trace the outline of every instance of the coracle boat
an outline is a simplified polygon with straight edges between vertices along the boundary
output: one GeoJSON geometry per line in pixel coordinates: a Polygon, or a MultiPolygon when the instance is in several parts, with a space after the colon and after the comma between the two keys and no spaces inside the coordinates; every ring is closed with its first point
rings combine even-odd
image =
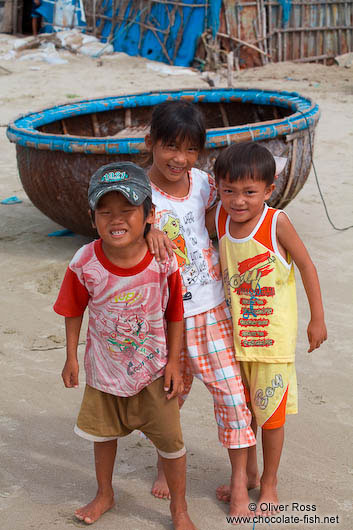
{"type": "Polygon", "coordinates": [[[18,169],[25,192],[36,207],[55,222],[72,231],[83,235],[95,236],[88,217],[87,190],[90,177],[99,166],[118,160],[129,160],[141,164],[146,152],[144,141],[153,108],[157,104],[165,100],[187,100],[199,105],[206,118],[207,136],[206,150],[199,166],[211,173],[214,161],[221,149],[235,142],[255,141],[264,144],[275,156],[287,158],[286,165],[276,181],[276,187],[269,201],[270,206],[283,208],[297,195],[308,177],[311,166],[315,129],[319,116],[319,107],[309,99],[295,93],[249,89],[211,89],[205,90],[189,89],[176,91],[160,91],[86,100],[57,106],[21,116],[9,124],[7,131],[8,140],[16,143],[18,169]]]}

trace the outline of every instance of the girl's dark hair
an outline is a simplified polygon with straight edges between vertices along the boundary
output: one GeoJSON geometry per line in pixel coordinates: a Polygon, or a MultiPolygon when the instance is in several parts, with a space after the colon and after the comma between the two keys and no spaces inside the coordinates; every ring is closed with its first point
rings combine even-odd
{"type": "Polygon", "coordinates": [[[151,139],[154,145],[157,141],[161,141],[164,145],[177,139],[181,141],[189,140],[202,152],[206,139],[206,127],[204,117],[197,105],[186,101],[179,100],[177,101],[165,101],[156,106],[153,111],[152,115],[150,133],[151,139]]]}
{"type": "MultiPolygon", "coordinates": [[[[152,208],[152,200],[150,197],[146,197],[143,203],[144,220],[145,219],[146,219],[150,212],[152,208]]],[[[150,223],[146,223],[146,225],[144,233],[144,238],[150,230],[151,229],[151,225],[150,223]]]]}
{"type": "Polygon", "coordinates": [[[270,151],[263,146],[255,142],[247,142],[232,145],[221,151],[215,162],[214,169],[215,179],[218,184],[221,179],[227,179],[231,182],[242,180],[248,178],[258,181],[263,181],[269,186],[274,182],[276,165],[273,157],[270,151]]]}

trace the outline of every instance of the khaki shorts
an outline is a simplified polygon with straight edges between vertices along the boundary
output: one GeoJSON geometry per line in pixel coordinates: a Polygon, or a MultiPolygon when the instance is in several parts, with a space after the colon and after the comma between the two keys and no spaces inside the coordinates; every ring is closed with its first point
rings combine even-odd
{"type": "Polygon", "coordinates": [[[265,429],[272,429],[280,427],[285,423],[286,414],[297,414],[297,390],[296,371],[294,363],[274,363],[252,362],[241,361],[240,363],[246,399],[247,403],[251,403],[252,412],[256,419],[258,425],[265,429]]]}
{"type": "Polygon", "coordinates": [[[164,377],[160,377],[134,396],[122,397],[106,393],[86,385],[81,407],[75,428],[76,434],[91,441],[102,442],[116,439],[127,435],[136,430],[142,431],[153,443],[162,457],[171,459],[183,456],[186,452],[183,441],[180,423],[180,416],[177,397],[167,401],[164,389],[164,377]]]}

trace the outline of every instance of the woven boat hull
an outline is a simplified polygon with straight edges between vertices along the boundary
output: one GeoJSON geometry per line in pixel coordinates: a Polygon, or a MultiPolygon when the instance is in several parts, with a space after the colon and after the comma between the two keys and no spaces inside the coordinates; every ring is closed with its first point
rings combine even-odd
{"type": "Polygon", "coordinates": [[[246,90],[217,89],[213,90],[196,90],[148,93],[86,101],[55,107],[20,117],[9,125],[7,132],[8,138],[16,144],[17,160],[20,177],[25,191],[35,206],[51,219],[76,233],[91,236],[96,235],[89,222],[87,199],[87,190],[90,177],[99,166],[118,160],[129,160],[144,165],[146,154],[143,138],[154,105],[165,99],[185,99],[193,101],[200,106],[206,118],[207,140],[205,153],[200,162],[200,167],[211,173],[214,161],[221,149],[234,142],[257,141],[265,145],[274,155],[287,157],[287,164],[276,182],[275,191],[268,202],[272,207],[283,208],[294,198],[303,186],[310,172],[315,127],[319,118],[319,108],[310,100],[293,93],[246,90]]]}

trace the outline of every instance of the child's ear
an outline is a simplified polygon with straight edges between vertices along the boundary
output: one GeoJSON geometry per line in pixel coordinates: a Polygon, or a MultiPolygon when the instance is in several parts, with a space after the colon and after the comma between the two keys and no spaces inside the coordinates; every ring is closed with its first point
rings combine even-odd
{"type": "Polygon", "coordinates": [[[146,219],[146,222],[152,225],[154,224],[155,220],[155,207],[156,206],[152,205],[151,209],[146,219]]]}
{"type": "Polygon", "coordinates": [[[94,211],[93,214],[91,209],[89,209],[88,212],[89,217],[93,228],[96,229],[95,221],[94,216],[94,211]]]}
{"type": "Polygon", "coordinates": [[[275,188],[275,184],[273,183],[267,187],[265,191],[265,201],[269,199],[271,196],[275,188]]]}
{"type": "Polygon", "coordinates": [[[148,133],[145,137],[145,144],[148,150],[151,151],[152,151],[153,143],[152,145],[151,135],[149,134],[148,133]]]}

